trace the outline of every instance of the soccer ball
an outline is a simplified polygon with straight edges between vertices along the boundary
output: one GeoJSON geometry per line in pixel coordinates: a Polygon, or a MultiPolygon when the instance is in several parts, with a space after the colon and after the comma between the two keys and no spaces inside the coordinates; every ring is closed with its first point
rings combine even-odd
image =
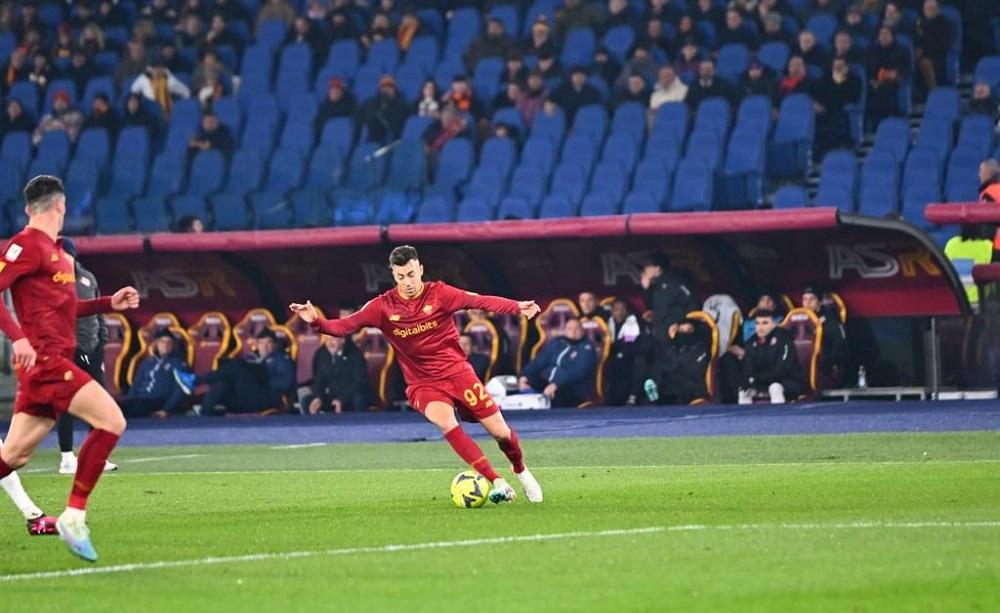
{"type": "Polygon", "coordinates": [[[458,474],[451,483],[451,492],[452,500],[457,507],[464,508],[477,508],[482,506],[486,501],[492,486],[487,478],[474,471],[468,470],[458,474]]]}

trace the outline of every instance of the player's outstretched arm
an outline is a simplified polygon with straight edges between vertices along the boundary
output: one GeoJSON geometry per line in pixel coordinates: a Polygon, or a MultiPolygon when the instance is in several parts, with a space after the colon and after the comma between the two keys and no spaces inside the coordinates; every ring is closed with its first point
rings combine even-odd
{"type": "Polygon", "coordinates": [[[497,296],[483,295],[463,290],[450,286],[444,286],[453,311],[471,308],[483,309],[497,313],[520,314],[530,319],[539,313],[540,309],[534,301],[517,301],[497,296]]]}
{"type": "Polygon", "coordinates": [[[346,336],[368,326],[379,326],[381,319],[380,312],[375,300],[370,301],[358,311],[344,318],[333,320],[328,320],[321,316],[315,306],[308,299],[306,303],[293,303],[289,305],[289,309],[320,332],[333,336],[346,336]]]}
{"type": "Polygon", "coordinates": [[[130,286],[128,286],[120,289],[111,296],[101,297],[93,300],[81,301],[77,302],[77,309],[76,313],[78,318],[114,311],[123,311],[138,308],[140,303],[139,295],[137,290],[130,286]]]}

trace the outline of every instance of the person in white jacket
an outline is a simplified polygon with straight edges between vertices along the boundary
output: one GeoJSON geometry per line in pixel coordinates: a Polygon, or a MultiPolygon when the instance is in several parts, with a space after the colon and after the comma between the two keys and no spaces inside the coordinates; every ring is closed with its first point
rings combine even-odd
{"type": "Polygon", "coordinates": [[[170,72],[162,63],[154,62],[139,76],[134,80],[129,92],[141,95],[150,100],[159,103],[165,114],[169,115],[174,97],[186,99],[191,96],[190,89],[170,72]]]}
{"type": "Polygon", "coordinates": [[[688,91],[688,87],[677,76],[673,67],[669,65],[665,65],[660,68],[658,72],[658,80],[650,99],[650,109],[653,111],[657,110],[662,104],[669,102],[680,102],[684,100],[688,91]]]}

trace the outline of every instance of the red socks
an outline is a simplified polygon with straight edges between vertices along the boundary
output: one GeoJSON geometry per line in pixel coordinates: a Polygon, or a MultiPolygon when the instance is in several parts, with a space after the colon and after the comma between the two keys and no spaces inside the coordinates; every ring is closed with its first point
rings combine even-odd
{"type": "Polygon", "coordinates": [[[523,459],[523,455],[516,432],[511,427],[509,439],[503,440],[499,440],[498,444],[500,448],[507,457],[511,463],[515,474],[519,474],[525,470],[523,459]]]}
{"type": "Polygon", "coordinates": [[[0,460],[0,480],[8,476],[13,473],[15,469],[6,464],[1,457],[0,460]]]}
{"type": "Polygon", "coordinates": [[[68,507],[85,510],[88,498],[96,483],[103,472],[107,459],[119,440],[119,436],[105,430],[95,429],[89,433],[80,449],[78,457],[78,466],[68,503],[68,507]]]}
{"type": "Polygon", "coordinates": [[[444,437],[459,456],[475,470],[492,482],[500,478],[478,445],[464,431],[460,425],[445,433],[444,437]]]}

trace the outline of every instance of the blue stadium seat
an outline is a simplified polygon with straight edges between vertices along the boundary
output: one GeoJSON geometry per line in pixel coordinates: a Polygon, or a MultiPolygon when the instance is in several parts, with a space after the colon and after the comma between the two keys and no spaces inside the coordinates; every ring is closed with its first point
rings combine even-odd
{"type": "Polygon", "coordinates": [[[445,31],[443,15],[433,2],[429,4],[435,8],[418,8],[416,13],[421,26],[422,30],[426,29],[431,35],[437,39],[441,39],[445,31]]]}
{"type": "Polygon", "coordinates": [[[561,195],[567,197],[572,203],[574,207],[578,207],[582,201],[588,182],[587,178],[589,173],[577,165],[560,165],[553,174],[550,188],[549,195],[561,195]]]}
{"type": "MultiPolygon", "coordinates": [[[[156,197],[163,199],[180,191],[183,182],[185,161],[183,157],[174,156],[167,153],[158,154],[153,162],[148,184],[145,192],[147,196],[156,197]]],[[[137,211],[136,223],[138,227],[139,220],[137,211]]]]}
{"type": "Polygon", "coordinates": [[[416,115],[411,115],[406,119],[401,136],[401,140],[417,140],[421,139],[428,128],[434,121],[432,117],[416,115]]]}
{"type": "Polygon", "coordinates": [[[111,183],[107,195],[111,198],[126,199],[142,194],[147,175],[147,166],[145,161],[137,157],[125,157],[114,162],[111,172],[111,183]]]}
{"type": "Polygon", "coordinates": [[[442,223],[453,222],[455,213],[454,205],[449,199],[439,196],[431,196],[423,200],[418,208],[415,220],[416,223],[442,223]]]}
{"type": "Polygon", "coordinates": [[[790,54],[789,48],[786,43],[774,41],[765,43],[758,49],[757,56],[761,63],[771,69],[774,74],[783,74],[785,70],[790,54]]]}
{"type": "MultiPolygon", "coordinates": [[[[616,212],[625,195],[628,185],[628,175],[619,164],[607,162],[597,167],[591,179],[589,195],[593,196],[600,195],[605,197],[616,212]]],[[[584,207],[580,213],[584,215],[587,214],[584,207]]]]}
{"type": "Polygon", "coordinates": [[[646,108],[641,104],[634,102],[627,102],[618,106],[615,110],[611,126],[611,132],[612,136],[618,134],[626,134],[630,136],[635,143],[640,144],[644,141],[647,123],[646,116],[646,108]]]}
{"type": "Polygon", "coordinates": [[[103,76],[95,76],[88,80],[84,90],[81,102],[82,110],[89,113],[93,101],[96,96],[103,93],[112,103],[116,100],[114,85],[111,77],[103,76]]]}
{"type": "Polygon", "coordinates": [[[491,102],[499,91],[501,76],[505,66],[505,61],[498,57],[487,57],[478,61],[474,69],[472,81],[473,91],[478,98],[485,104],[491,102]]]}
{"type": "Polygon", "coordinates": [[[35,158],[36,160],[43,160],[59,170],[54,174],[61,175],[69,161],[70,151],[71,146],[67,132],[60,130],[47,132],[43,135],[38,147],[35,158]]]}
{"type": "Polygon", "coordinates": [[[337,75],[341,77],[346,81],[353,79],[360,63],[361,53],[360,48],[357,41],[353,39],[345,39],[336,41],[331,44],[324,69],[331,69],[333,75],[337,75]]]}
{"type": "Polygon", "coordinates": [[[219,100],[214,103],[212,109],[218,118],[221,124],[225,125],[229,130],[234,139],[237,140],[242,131],[242,123],[243,116],[238,99],[228,96],[219,100]]]}
{"type": "Polygon", "coordinates": [[[668,132],[672,134],[679,145],[683,145],[686,139],[689,121],[689,110],[686,104],[682,102],[670,102],[662,105],[658,108],[655,117],[651,137],[661,132],[668,132]]]}
{"type": "Polygon", "coordinates": [[[768,151],[768,167],[769,175],[779,177],[790,177],[803,174],[809,167],[811,150],[814,142],[815,126],[815,115],[812,98],[805,94],[795,94],[785,98],[780,107],[778,119],[768,151]]]}
{"type": "Polygon", "coordinates": [[[307,124],[293,123],[287,123],[282,133],[279,145],[279,150],[290,150],[296,152],[302,160],[307,157],[313,149],[314,129],[311,123],[307,124]]]}
{"type": "Polygon", "coordinates": [[[186,216],[193,216],[200,219],[206,224],[208,220],[207,200],[205,196],[199,195],[183,195],[172,198],[170,203],[173,214],[173,220],[176,223],[186,216]]]}
{"type": "Polygon", "coordinates": [[[334,224],[340,226],[350,226],[369,225],[374,223],[375,209],[371,199],[364,195],[358,194],[354,194],[347,196],[339,196],[334,198],[334,209],[333,214],[334,224]]]}
{"type": "Polygon", "coordinates": [[[225,177],[226,163],[224,156],[220,151],[211,149],[197,153],[192,162],[187,186],[185,194],[192,196],[207,196],[220,190],[225,177]]]}
{"type": "Polygon", "coordinates": [[[806,23],[806,29],[810,30],[815,36],[818,45],[827,51],[831,51],[834,34],[839,26],[836,17],[828,13],[817,13],[808,19],[806,23]]]}
{"type": "Polygon", "coordinates": [[[455,220],[459,222],[469,222],[488,221],[494,219],[494,212],[493,205],[484,198],[476,195],[471,195],[464,198],[457,207],[455,220]]]}
{"type": "Polygon", "coordinates": [[[955,149],[962,148],[971,149],[977,151],[981,159],[988,157],[996,145],[994,132],[995,124],[993,118],[982,114],[974,114],[963,117],[955,149]]]}
{"type": "Polygon", "coordinates": [[[380,147],[376,144],[370,143],[364,143],[355,148],[349,160],[347,174],[341,191],[352,192],[352,202],[358,202],[357,193],[364,192],[374,189],[380,185],[384,176],[387,165],[387,156],[373,157],[373,153],[380,147]]]}
{"type": "Polygon", "coordinates": [[[953,123],[945,121],[928,121],[926,118],[917,136],[915,144],[915,148],[926,148],[934,150],[942,160],[946,158],[951,150],[953,142],[953,123]]]}
{"type": "Polygon", "coordinates": [[[394,73],[399,62],[400,52],[397,40],[393,37],[389,37],[373,42],[366,57],[365,64],[376,68],[383,74],[390,74],[394,73]]]}
{"type": "Polygon", "coordinates": [[[268,19],[258,24],[255,41],[257,45],[261,45],[272,50],[277,49],[286,38],[287,31],[287,27],[284,21],[279,19],[268,19]]]}
{"type": "Polygon", "coordinates": [[[480,153],[480,164],[500,168],[504,177],[509,177],[517,161],[517,149],[513,140],[509,138],[491,137],[484,143],[480,153]]]}
{"type": "Polygon", "coordinates": [[[549,195],[542,201],[538,217],[542,219],[574,217],[577,216],[577,206],[566,195],[549,195]]]}
{"type": "Polygon", "coordinates": [[[286,125],[306,125],[310,128],[313,128],[315,118],[319,107],[319,103],[316,97],[309,93],[305,92],[303,93],[291,94],[279,99],[279,103],[287,118],[286,125]]]}
{"type": "Polygon", "coordinates": [[[241,148],[257,151],[260,155],[267,156],[274,148],[276,136],[275,126],[266,122],[251,120],[248,122],[242,138],[241,144],[241,148]]]}
{"type": "Polygon", "coordinates": [[[505,181],[500,169],[480,166],[473,172],[474,173],[463,191],[465,197],[476,196],[482,198],[493,208],[497,205],[505,189],[505,181]]]}
{"type": "Polygon", "coordinates": [[[899,165],[903,162],[909,150],[911,143],[910,127],[907,121],[900,118],[887,118],[878,125],[875,135],[873,150],[886,152],[893,156],[899,165]]]}
{"type": "Polygon", "coordinates": [[[582,107],[578,110],[574,118],[572,129],[572,135],[585,135],[590,137],[596,145],[600,145],[604,141],[604,136],[607,130],[608,122],[607,112],[603,106],[595,104],[582,107]]]}
{"type": "Polygon", "coordinates": [[[601,159],[602,163],[612,163],[617,166],[627,175],[631,175],[638,161],[639,153],[639,149],[635,141],[632,136],[626,133],[613,133],[606,142],[602,151],[602,155],[601,159]]]}
{"type": "Polygon", "coordinates": [[[924,124],[926,125],[928,121],[933,122],[946,122],[950,124],[954,123],[961,113],[961,98],[957,90],[953,87],[939,86],[929,93],[924,110],[924,124]]]}
{"type": "Polygon", "coordinates": [[[407,52],[404,64],[412,65],[420,69],[421,73],[424,77],[431,75],[438,62],[438,43],[435,37],[429,36],[419,36],[413,39],[407,52]]]}
{"type": "Polygon", "coordinates": [[[145,167],[150,155],[150,136],[144,126],[130,126],[122,129],[119,135],[115,146],[113,162],[116,163],[124,159],[135,160],[140,160],[145,167]]]}
{"type": "Polygon", "coordinates": [[[867,186],[882,184],[896,189],[899,183],[900,166],[891,154],[873,150],[868,155],[862,164],[861,181],[859,188],[863,188],[867,186]]]}
{"type": "Polygon", "coordinates": [[[602,46],[620,63],[624,64],[635,42],[635,31],[630,25],[620,25],[611,28],[605,33],[602,39],[602,46]]]}
{"type": "Polygon", "coordinates": [[[658,211],[670,190],[673,167],[665,170],[656,160],[644,160],[637,168],[633,184],[632,195],[642,195],[651,198],[658,211]]]}
{"type": "Polygon", "coordinates": [[[710,210],[713,200],[714,179],[712,171],[700,161],[685,159],[679,163],[676,171],[672,194],[670,200],[670,210],[710,210]]]}
{"type": "Polygon", "coordinates": [[[949,159],[945,187],[948,201],[962,201],[969,202],[978,200],[978,166],[985,156],[981,155],[976,149],[958,146],[952,153],[949,159]]]}
{"type": "MultiPolygon", "coordinates": [[[[466,138],[460,137],[451,140],[444,146],[439,156],[433,184],[429,188],[433,193],[453,196],[454,190],[468,179],[475,161],[475,154],[471,141],[466,138]]],[[[497,140],[505,140],[509,143],[509,139],[493,139],[497,140]]],[[[503,173],[505,177],[508,171],[504,170],[503,173]]]]}
{"type": "Polygon", "coordinates": [[[99,171],[103,171],[107,166],[110,155],[110,138],[106,130],[102,128],[90,128],[83,131],[78,138],[75,156],[75,159],[89,159],[94,163],[99,171]]]}
{"type": "Polygon", "coordinates": [[[131,232],[132,226],[126,198],[108,197],[98,200],[96,204],[95,229],[98,234],[122,234],[131,232]]]}
{"type": "Polygon", "coordinates": [[[7,133],[3,138],[2,146],[0,146],[0,158],[11,161],[16,164],[19,169],[23,174],[31,160],[33,148],[31,142],[31,133],[18,131],[7,133]]]}
{"type": "Polygon", "coordinates": [[[489,11],[488,17],[491,19],[497,19],[502,23],[506,34],[517,40],[520,35],[520,18],[518,12],[518,7],[508,4],[498,4],[489,11]]]}
{"type": "Polygon", "coordinates": [[[771,100],[765,96],[759,95],[748,96],[742,100],[737,113],[735,128],[757,128],[765,138],[768,136],[772,120],[772,111],[771,100]]]}
{"type": "Polygon", "coordinates": [[[712,171],[719,169],[722,160],[724,137],[710,127],[696,128],[689,138],[685,154],[685,159],[696,159],[701,161],[712,171]]]}
{"type": "Polygon", "coordinates": [[[904,187],[900,213],[903,218],[918,227],[927,229],[933,226],[925,219],[924,212],[927,204],[942,202],[942,195],[939,185],[933,184],[917,184],[904,187]]]}
{"type": "Polygon", "coordinates": [[[359,68],[355,76],[354,87],[354,94],[359,101],[363,102],[371,98],[376,95],[378,87],[378,83],[383,76],[390,73],[384,73],[380,67],[366,64],[359,68]]]}
{"type": "Polygon", "coordinates": [[[654,129],[651,133],[644,152],[643,161],[655,161],[662,167],[671,171],[675,168],[681,156],[681,151],[680,144],[675,135],[672,131],[662,129],[658,131],[654,129]]]}
{"type": "Polygon", "coordinates": [[[243,196],[250,192],[257,190],[260,185],[263,174],[263,160],[259,151],[251,149],[241,149],[235,153],[231,162],[224,192],[227,194],[243,196]]]}
{"type": "Polygon", "coordinates": [[[735,86],[740,83],[750,64],[750,51],[746,46],[740,43],[730,43],[720,48],[716,63],[716,73],[719,77],[725,79],[735,86]]]}
{"type": "Polygon", "coordinates": [[[420,190],[426,181],[427,171],[426,153],[422,141],[403,139],[392,153],[384,186],[399,191],[413,191],[420,190]]]}
{"type": "Polygon", "coordinates": [[[548,173],[536,165],[522,164],[515,171],[510,184],[510,190],[507,195],[511,197],[518,197],[526,200],[531,210],[536,211],[547,191],[548,173]]]}
{"type": "Polygon", "coordinates": [[[995,94],[1000,90],[1000,54],[983,56],[977,63],[974,72],[974,81],[984,81],[990,85],[993,89],[995,94]]]}
{"type": "Polygon", "coordinates": [[[411,105],[415,105],[420,96],[421,92],[426,76],[420,66],[408,63],[403,63],[397,70],[395,74],[395,79],[401,95],[406,102],[411,105]]]}
{"type": "Polygon", "coordinates": [[[221,194],[211,197],[214,223],[213,228],[218,231],[231,231],[248,229],[248,216],[246,202],[243,196],[238,194],[221,194]]]}
{"type": "Polygon", "coordinates": [[[592,65],[597,46],[596,36],[590,28],[579,27],[569,31],[565,38],[559,60],[563,66],[570,67],[577,65],[588,67],[592,65]]]}
{"type": "Polygon", "coordinates": [[[622,214],[657,213],[661,212],[661,206],[650,196],[643,193],[633,192],[627,196],[623,204],[622,214]]]}
{"type": "Polygon", "coordinates": [[[800,208],[806,206],[808,202],[808,195],[803,187],[796,185],[786,185],[778,189],[775,193],[772,204],[773,208],[777,209],[800,208]]]}
{"type": "MultiPolygon", "coordinates": [[[[64,91],[70,96],[70,104],[75,107],[79,105],[79,94],[78,94],[75,81],[68,79],[53,79],[47,86],[45,97],[41,112],[43,115],[52,111],[55,94],[60,91],[64,91]]],[[[83,109],[89,113],[89,106],[83,109]]]]}
{"type": "Polygon", "coordinates": [[[765,147],[755,128],[739,128],[734,131],[728,146],[722,177],[722,191],[718,199],[728,208],[746,208],[762,204],[764,193],[765,147]]]}
{"type": "Polygon", "coordinates": [[[289,198],[292,209],[293,222],[294,226],[300,228],[325,226],[329,224],[330,215],[329,204],[326,196],[323,192],[314,190],[301,190],[292,193],[289,198]]]}
{"type": "Polygon", "coordinates": [[[78,217],[90,214],[93,209],[94,202],[98,196],[100,174],[96,165],[91,159],[77,157],[70,163],[66,173],[65,182],[68,215],[78,217]]]}
{"type": "Polygon", "coordinates": [[[433,79],[439,90],[440,91],[448,91],[454,78],[457,76],[465,75],[466,71],[464,65],[458,56],[452,56],[446,55],[434,70],[433,79]]]}
{"type": "Polygon", "coordinates": [[[304,184],[304,189],[310,191],[327,192],[339,186],[343,176],[343,159],[338,151],[331,147],[326,147],[321,144],[315,148],[310,159],[304,184]]]}
{"type": "Polygon", "coordinates": [[[460,58],[471,41],[479,34],[481,25],[479,12],[476,8],[466,7],[455,9],[448,25],[444,57],[460,58]]]}
{"type": "Polygon", "coordinates": [[[548,173],[553,167],[555,160],[555,149],[551,141],[543,138],[536,138],[532,137],[526,142],[521,152],[521,165],[533,165],[539,167],[543,172],[548,173]]]}
{"type": "Polygon", "coordinates": [[[820,186],[814,200],[814,204],[820,206],[833,206],[844,212],[850,213],[854,212],[854,202],[853,193],[848,188],[841,186],[834,185],[832,186],[820,186]]]}
{"type": "Polygon", "coordinates": [[[27,80],[23,80],[12,83],[7,94],[7,100],[16,99],[20,102],[26,113],[30,116],[37,119],[39,116],[39,90],[35,83],[27,80]]]}
{"type": "Polygon", "coordinates": [[[619,214],[620,210],[619,202],[615,201],[606,194],[602,193],[591,193],[584,197],[580,210],[580,215],[585,217],[615,215],[619,214]]]}
{"type": "Polygon", "coordinates": [[[353,141],[354,137],[354,130],[352,121],[350,117],[339,117],[327,120],[322,129],[320,145],[323,147],[328,147],[336,150],[341,159],[347,159],[349,156],[354,145],[353,141]]]}
{"type": "Polygon", "coordinates": [[[0,202],[5,202],[9,200],[17,200],[21,198],[20,191],[24,177],[24,170],[16,161],[5,158],[0,158],[0,202]]]}
{"type": "Polygon", "coordinates": [[[535,209],[526,197],[516,196],[508,196],[502,199],[498,207],[496,217],[498,220],[521,219],[533,219],[536,214],[535,209]]]}
{"type": "Polygon", "coordinates": [[[376,222],[381,225],[400,224],[410,224],[415,215],[419,199],[415,194],[394,190],[384,192],[379,201],[376,222]]]}
{"type": "Polygon", "coordinates": [[[859,198],[858,212],[864,214],[876,217],[883,217],[897,214],[899,209],[897,188],[894,184],[880,183],[863,183],[859,198]]]}
{"type": "Polygon", "coordinates": [[[169,227],[169,217],[165,197],[157,195],[135,198],[132,204],[134,214],[136,231],[146,233],[167,231],[169,227]]]}
{"type": "Polygon", "coordinates": [[[276,77],[276,90],[281,95],[294,92],[303,92],[310,90],[310,79],[313,69],[312,65],[313,53],[308,43],[301,42],[287,44],[280,52],[276,77]]]}
{"type": "Polygon", "coordinates": [[[560,108],[556,107],[555,112],[550,115],[543,111],[535,114],[531,128],[530,134],[532,138],[544,138],[550,141],[557,151],[561,144],[566,130],[566,120],[564,112],[560,108]]]}
{"type": "MultiPolygon", "coordinates": [[[[598,148],[588,135],[571,134],[567,139],[560,161],[560,166],[567,166],[571,165],[580,168],[585,177],[589,175],[597,159],[598,148]]],[[[621,137],[624,138],[631,142],[628,137],[621,137]]],[[[633,149],[635,145],[630,145],[633,149]]]]}

